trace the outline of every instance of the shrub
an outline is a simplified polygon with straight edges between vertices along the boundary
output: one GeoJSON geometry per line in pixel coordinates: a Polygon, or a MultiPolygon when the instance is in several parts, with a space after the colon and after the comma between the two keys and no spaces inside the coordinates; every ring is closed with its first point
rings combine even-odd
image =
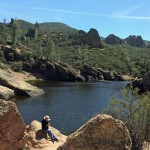
{"type": "Polygon", "coordinates": [[[22,62],[13,62],[11,65],[11,67],[13,70],[17,72],[21,72],[22,70],[22,66],[23,68],[22,62]]]}
{"type": "Polygon", "coordinates": [[[122,97],[123,98],[119,99],[115,97],[111,100],[109,105],[104,112],[109,114],[118,119],[122,120],[126,125],[130,133],[132,140],[132,150],[141,150],[143,146],[144,141],[150,141],[150,93],[139,95],[137,89],[132,92],[131,91],[130,89],[124,89],[122,92],[122,97]]]}

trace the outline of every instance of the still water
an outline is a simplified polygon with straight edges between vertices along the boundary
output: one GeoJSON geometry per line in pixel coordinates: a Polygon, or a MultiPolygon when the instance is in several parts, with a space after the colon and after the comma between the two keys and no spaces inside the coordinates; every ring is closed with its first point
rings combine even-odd
{"type": "Polygon", "coordinates": [[[32,120],[36,120],[41,121],[44,115],[49,115],[51,119],[51,125],[56,128],[60,130],[62,132],[71,132],[75,130],[85,123],[89,119],[97,114],[101,113],[108,104],[108,103],[112,96],[117,95],[119,94],[121,89],[122,89],[126,86],[128,82],[108,82],[102,81],[104,82],[41,82],[35,85],[43,89],[45,92],[45,94],[40,96],[27,98],[17,97],[15,101],[22,116],[26,124],[29,124],[32,120]]]}

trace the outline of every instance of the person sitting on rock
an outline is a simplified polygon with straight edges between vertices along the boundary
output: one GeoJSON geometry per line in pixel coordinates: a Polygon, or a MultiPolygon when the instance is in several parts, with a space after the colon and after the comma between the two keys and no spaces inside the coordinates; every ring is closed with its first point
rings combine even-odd
{"type": "Polygon", "coordinates": [[[50,123],[49,125],[50,117],[49,116],[45,116],[41,122],[42,128],[43,131],[47,133],[48,133],[48,134],[50,137],[53,143],[55,142],[53,141],[57,141],[58,143],[58,140],[52,132],[50,131],[49,127],[50,123]]]}

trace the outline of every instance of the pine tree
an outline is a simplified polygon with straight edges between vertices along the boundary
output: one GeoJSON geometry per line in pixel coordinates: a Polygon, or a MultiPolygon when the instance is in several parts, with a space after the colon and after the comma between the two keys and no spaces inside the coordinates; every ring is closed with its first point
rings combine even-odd
{"type": "Polygon", "coordinates": [[[16,45],[16,44],[18,41],[19,36],[20,32],[20,26],[18,20],[15,18],[14,22],[13,20],[12,29],[12,44],[15,45],[16,45]]]}

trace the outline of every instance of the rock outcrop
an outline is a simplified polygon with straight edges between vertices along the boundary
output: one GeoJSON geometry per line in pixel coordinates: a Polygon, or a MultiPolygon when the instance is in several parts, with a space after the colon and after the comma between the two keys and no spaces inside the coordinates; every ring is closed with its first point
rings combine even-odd
{"type": "Polygon", "coordinates": [[[116,73],[117,72],[106,71],[100,68],[95,68],[90,66],[86,64],[81,68],[80,69],[81,75],[85,77],[86,81],[97,81],[101,80],[116,81],[124,81],[124,80],[123,76],[116,73]]]}
{"type": "Polygon", "coordinates": [[[104,47],[100,38],[98,31],[95,29],[90,29],[90,30],[86,35],[86,44],[92,47],[97,48],[103,48],[104,47]]]}
{"type": "Polygon", "coordinates": [[[116,73],[117,72],[106,71],[100,68],[97,68],[98,71],[103,75],[104,79],[104,80],[115,81],[124,81],[124,80],[123,76],[116,73]]]}
{"type": "Polygon", "coordinates": [[[24,134],[25,126],[25,124],[21,116],[18,111],[17,107],[16,107],[15,103],[8,101],[0,100],[0,150],[19,150],[19,149],[24,147],[24,142],[23,144],[22,138],[24,134]]]}
{"type": "Polygon", "coordinates": [[[143,78],[140,79],[136,79],[126,86],[131,88],[135,89],[133,88],[138,88],[140,93],[141,93],[145,92],[150,91],[150,71],[146,73],[143,77],[143,78]]]}
{"type": "Polygon", "coordinates": [[[20,54],[21,50],[19,49],[15,49],[10,46],[11,45],[5,45],[7,46],[2,46],[2,50],[4,54],[5,59],[9,61],[15,61],[13,60],[18,61],[25,61],[22,55],[20,54]]]}
{"type": "Polygon", "coordinates": [[[105,40],[107,44],[113,45],[122,44],[123,42],[123,40],[122,40],[118,37],[112,34],[109,34],[111,35],[107,36],[105,40]]]}
{"type": "Polygon", "coordinates": [[[81,75],[85,77],[86,81],[93,81],[96,80],[94,81],[103,80],[104,79],[103,74],[93,67],[89,67],[91,66],[85,64],[80,70],[81,74],[81,75]]]}
{"type": "Polygon", "coordinates": [[[137,36],[133,35],[132,37],[131,35],[125,39],[129,45],[137,47],[144,47],[145,45],[145,43],[141,36],[137,36]]]}
{"type": "Polygon", "coordinates": [[[103,115],[98,115],[95,117],[89,120],[86,124],[81,127],[75,132],[69,136],[67,140],[64,144],[64,145],[59,147],[58,150],[130,150],[131,148],[131,139],[129,133],[129,132],[123,123],[122,121],[116,120],[110,116],[108,115],[103,115]]]}
{"type": "Polygon", "coordinates": [[[10,73],[2,69],[0,69],[0,83],[1,85],[9,88],[13,90],[14,90],[14,91],[16,95],[31,96],[37,96],[42,94],[45,92],[41,89],[39,89],[39,88],[32,85],[24,81],[20,80],[16,77],[13,76],[9,74],[10,73]]]}
{"type": "Polygon", "coordinates": [[[144,75],[142,83],[143,83],[143,90],[146,91],[150,91],[150,71],[148,72],[144,75]]]}
{"type": "Polygon", "coordinates": [[[81,77],[80,71],[75,69],[68,65],[63,63],[57,63],[50,61],[46,59],[41,59],[33,66],[32,67],[32,71],[40,74],[46,79],[49,80],[66,81],[84,81],[85,79],[82,75],[81,77]]]}
{"type": "Polygon", "coordinates": [[[12,90],[6,87],[2,86],[0,86],[0,99],[2,99],[6,100],[15,96],[14,90],[12,90]]]}
{"type": "Polygon", "coordinates": [[[41,127],[41,126],[40,122],[39,122],[35,120],[31,122],[31,124],[26,127],[25,134],[23,140],[25,144],[25,147],[31,150],[49,150],[47,149],[53,150],[57,150],[58,147],[63,144],[66,140],[67,136],[66,136],[62,134],[56,129],[52,127],[50,127],[50,129],[55,136],[59,139],[59,142],[54,142],[53,144],[49,137],[46,133],[42,132],[41,127]]]}

